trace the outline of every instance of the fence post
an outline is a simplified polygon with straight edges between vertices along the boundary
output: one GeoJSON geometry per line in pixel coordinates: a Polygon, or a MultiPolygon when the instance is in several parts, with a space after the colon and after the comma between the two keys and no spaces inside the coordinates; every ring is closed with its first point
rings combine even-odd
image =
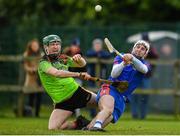
{"type": "Polygon", "coordinates": [[[24,104],[24,94],[22,90],[19,92],[18,99],[18,101],[17,106],[18,104],[17,109],[17,115],[18,117],[22,117],[23,116],[24,104]]]}
{"type": "MultiPolygon", "coordinates": [[[[23,116],[24,106],[24,101],[25,97],[23,91],[23,87],[22,87],[18,95],[17,106],[17,115],[18,117],[22,117],[23,116]]],[[[19,63],[19,75],[18,79],[19,85],[23,86],[24,84],[24,76],[25,72],[24,74],[23,63],[23,59],[21,59],[21,61],[19,63]]]]}
{"type": "Polygon", "coordinates": [[[174,113],[176,118],[179,118],[179,101],[180,103],[179,99],[180,97],[178,95],[178,87],[179,89],[178,84],[178,80],[179,82],[178,78],[179,72],[178,73],[179,68],[179,64],[180,66],[178,59],[176,62],[175,60],[174,67],[174,113]]]}

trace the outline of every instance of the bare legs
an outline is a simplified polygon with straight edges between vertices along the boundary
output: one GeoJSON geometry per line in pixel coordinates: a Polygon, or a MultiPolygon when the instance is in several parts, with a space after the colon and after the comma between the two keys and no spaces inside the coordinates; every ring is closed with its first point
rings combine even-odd
{"type": "Polygon", "coordinates": [[[112,96],[108,95],[105,95],[101,97],[99,101],[99,106],[98,104],[100,111],[97,115],[91,122],[87,127],[89,128],[96,127],[104,127],[111,122],[112,118],[113,118],[112,115],[114,108],[114,98],[112,96]],[[100,123],[100,125],[96,125],[96,123],[100,123]]]}
{"type": "MultiPolygon", "coordinates": [[[[47,127],[51,130],[66,129],[74,129],[76,126],[77,125],[73,122],[67,121],[67,120],[72,114],[72,112],[67,110],[58,109],[54,109],[52,113],[51,114],[49,121],[49,126],[47,127]]],[[[90,93],[92,94],[91,98],[87,104],[87,106],[97,106],[95,99],[96,99],[96,94],[94,93],[90,93]]]]}
{"type": "Polygon", "coordinates": [[[72,112],[70,111],[68,111],[60,109],[54,109],[52,113],[51,114],[49,121],[49,124],[48,129],[52,130],[65,129],[73,129],[75,127],[73,123],[65,121],[72,115],[72,112]]]}

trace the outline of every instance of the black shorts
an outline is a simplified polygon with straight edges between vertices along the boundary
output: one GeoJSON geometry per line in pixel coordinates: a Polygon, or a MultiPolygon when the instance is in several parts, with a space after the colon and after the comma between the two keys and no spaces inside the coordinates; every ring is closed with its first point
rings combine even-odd
{"type": "Polygon", "coordinates": [[[80,108],[86,107],[87,103],[88,103],[92,96],[92,94],[84,89],[85,88],[79,87],[78,88],[72,96],[68,99],[62,102],[58,103],[55,104],[54,108],[57,109],[61,109],[70,111],[74,112],[75,109],[80,108]]]}

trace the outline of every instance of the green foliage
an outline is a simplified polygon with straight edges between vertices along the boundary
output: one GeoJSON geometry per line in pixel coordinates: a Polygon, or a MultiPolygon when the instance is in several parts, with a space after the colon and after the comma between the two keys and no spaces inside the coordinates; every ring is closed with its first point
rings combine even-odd
{"type": "Polygon", "coordinates": [[[37,27],[49,25],[102,25],[117,24],[121,22],[133,22],[134,23],[147,21],[154,22],[160,21],[161,22],[179,22],[179,17],[178,12],[180,9],[180,0],[165,0],[161,1],[155,0],[105,0],[102,1],[98,0],[45,0],[47,1],[41,0],[36,1],[34,0],[14,0],[10,1],[4,0],[0,0],[0,14],[1,26],[8,25],[14,25],[27,27],[31,26],[32,27],[37,27]],[[101,12],[95,12],[94,8],[96,4],[101,4],[103,8],[101,12]]]}

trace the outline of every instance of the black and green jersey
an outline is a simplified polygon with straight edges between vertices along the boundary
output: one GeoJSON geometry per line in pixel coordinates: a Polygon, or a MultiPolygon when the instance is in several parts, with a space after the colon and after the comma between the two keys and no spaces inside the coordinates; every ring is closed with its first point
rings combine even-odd
{"type": "Polygon", "coordinates": [[[38,73],[40,77],[42,84],[46,91],[52,99],[54,103],[58,103],[71,97],[76,90],[77,90],[78,86],[78,85],[74,79],[75,78],[69,77],[66,78],[62,77],[55,77],[48,74],[46,74],[46,72],[50,67],[54,67],[59,70],[68,70],[68,67],[72,67],[73,66],[73,62],[72,59],[69,58],[66,65],[62,63],[59,61],[54,62],[50,62],[44,59],[40,61],[38,68],[38,73]]]}

